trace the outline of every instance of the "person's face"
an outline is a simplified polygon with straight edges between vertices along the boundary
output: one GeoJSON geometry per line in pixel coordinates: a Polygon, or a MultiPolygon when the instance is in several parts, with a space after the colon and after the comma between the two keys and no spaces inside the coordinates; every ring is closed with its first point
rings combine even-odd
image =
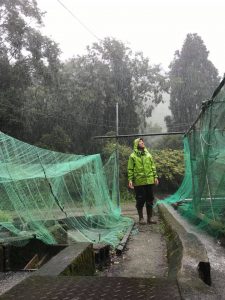
{"type": "Polygon", "coordinates": [[[144,141],[142,140],[140,140],[138,144],[138,146],[140,149],[144,149],[145,145],[144,146],[144,141]]]}

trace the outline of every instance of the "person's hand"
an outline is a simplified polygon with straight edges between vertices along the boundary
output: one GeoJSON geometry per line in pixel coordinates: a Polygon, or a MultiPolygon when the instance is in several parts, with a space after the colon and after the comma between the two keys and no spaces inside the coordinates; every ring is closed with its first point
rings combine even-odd
{"type": "Polygon", "coordinates": [[[158,177],[157,179],[156,177],[154,181],[155,185],[158,185],[159,183],[158,177]]]}
{"type": "Polygon", "coordinates": [[[128,187],[131,189],[134,189],[133,182],[130,180],[128,183],[128,187]]]}

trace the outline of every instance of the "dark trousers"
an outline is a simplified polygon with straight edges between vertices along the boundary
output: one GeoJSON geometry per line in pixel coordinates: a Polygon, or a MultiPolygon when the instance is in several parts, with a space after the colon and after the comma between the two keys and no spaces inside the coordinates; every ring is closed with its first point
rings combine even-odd
{"type": "Polygon", "coordinates": [[[136,196],[136,206],[137,210],[139,210],[143,208],[144,204],[146,205],[146,208],[152,208],[153,206],[154,197],[153,190],[153,184],[149,184],[149,185],[136,186],[134,187],[136,196]]]}

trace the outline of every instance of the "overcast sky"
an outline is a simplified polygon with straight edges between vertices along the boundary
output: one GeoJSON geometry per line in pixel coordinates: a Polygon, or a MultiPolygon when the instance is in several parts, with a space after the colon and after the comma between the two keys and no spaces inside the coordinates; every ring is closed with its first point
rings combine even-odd
{"type": "Polygon", "coordinates": [[[144,55],[149,57],[152,64],[160,63],[166,71],[173,57],[175,50],[181,49],[187,33],[198,33],[202,38],[206,46],[210,53],[209,58],[218,70],[221,76],[225,73],[225,0],[153,0],[60,0],[93,34],[93,35],[87,30],[61,6],[57,0],[37,0],[39,8],[47,13],[44,18],[45,28],[43,29],[44,33],[59,43],[60,47],[63,52],[62,59],[85,53],[86,46],[98,41],[95,35],[100,39],[107,37],[114,37],[128,44],[131,49],[135,51],[142,51],[144,55]]]}

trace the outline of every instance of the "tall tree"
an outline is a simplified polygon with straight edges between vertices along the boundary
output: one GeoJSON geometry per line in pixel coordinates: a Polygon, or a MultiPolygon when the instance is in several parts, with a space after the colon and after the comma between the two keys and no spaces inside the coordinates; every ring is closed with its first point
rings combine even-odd
{"type": "Polygon", "coordinates": [[[27,99],[32,97],[29,91],[35,92],[40,85],[47,86],[55,85],[58,69],[59,61],[58,57],[59,53],[59,49],[55,43],[47,37],[43,36],[37,28],[42,25],[42,15],[37,6],[37,2],[33,0],[19,1],[21,0],[0,0],[0,83],[1,87],[0,92],[0,118],[1,130],[20,138],[24,137],[24,128],[25,124],[24,119],[28,114],[26,111],[27,107],[27,99]]]}
{"type": "MultiPolygon", "coordinates": [[[[63,73],[65,83],[60,86],[63,88],[62,94],[67,104],[67,109],[64,105],[64,113],[67,119],[71,116],[71,123],[74,125],[72,131],[74,147],[76,149],[87,141],[89,141],[91,136],[98,135],[102,135],[115,130],[115,107],[117,102],[119,105],[119,120],[120,126],[119,131],[124,134],[128,133],[137,132],[141,124],[145,124],[145,118],[150,115],[154,106],[161,101],[161,96],[162,92],[165,88],[165,79],[161,72],[159,66],[151,66],[148,59],[143,57],[142,53],[133,53],[126,45],[116,39],[106,38],[102,42],[93,44],[93,46],[87,48],[87,54],[69,60],[65,65],[63,73]]],[[[62,115],[62,108],[59,113],[62,115]]]]}
{"type": "Polygon", "coordinates": [[[193,34],[188,34],[185,40],[181,51],[176,51],[175,54],[174,59],[170,65],[169,80],[170,78],[170,107],[172,116],[164,117],[169,131],[177,130],[185,130],[193,123],[201,109],[201,103],[211,97],[214,90],[219,82],[218,71],[208,58],[209,53],[201,37],[195,33],[193,34]]]}

